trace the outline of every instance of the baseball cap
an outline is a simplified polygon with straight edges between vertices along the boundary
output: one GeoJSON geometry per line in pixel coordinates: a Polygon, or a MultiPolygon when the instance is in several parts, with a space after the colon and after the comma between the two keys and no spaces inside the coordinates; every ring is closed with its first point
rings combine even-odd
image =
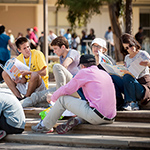
{"type": "Polygon", "coordinates": [[[95,43],[104,48],[107,50],[106,41],[104,39],[100,38],[96,38],[92,41],[91,46],[95,43]]]}
{"type": "Polygon", "coordinates": [[[35,30],[37,32],[38,32],[38,28],[36,26],[32,29],[35,30]]]}
{"type": "Polygon", "coordinates": [[[96,62],[95,57],[93,55],[89,54],[84,54],[86,55],[83,55],[80,57],[80,61],[78,65],[79,66],[81,64],[93,62],[96,62]]]}

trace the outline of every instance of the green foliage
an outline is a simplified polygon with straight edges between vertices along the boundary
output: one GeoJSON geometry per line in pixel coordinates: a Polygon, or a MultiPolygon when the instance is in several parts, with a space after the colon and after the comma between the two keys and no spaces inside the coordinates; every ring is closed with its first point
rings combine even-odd
{"type": "Polygon", "coordinates": [[[58,0],[56,4],[57,8],[57,10],[62,6],[67,7],[68,9],[68,14],[67,18],[70,23],[72,28],[75,28],[77,26],[82,27],[80,26],[86,25],[89,20],[92,16],[92,15],[96,14],[100,14],[100,7],[105,3],[114,3],[123,1],[121,0],[58,0]]]}
{"type": "Polygon", "coordinates": [[[50,62],[48,65],[48,71],[49,73],[53,73],[53,68],[54,64],[59,63],[60,62],[50,62]]]}

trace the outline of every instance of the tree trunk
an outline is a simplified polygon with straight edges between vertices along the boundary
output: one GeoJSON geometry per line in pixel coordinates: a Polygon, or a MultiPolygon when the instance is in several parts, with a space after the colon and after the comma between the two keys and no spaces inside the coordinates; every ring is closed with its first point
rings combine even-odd
{"type": "Polygon", "coordinates": [[[132,0],[126,0],[126,33],[132,34],[133,29],[132,28],[132,20],[133,16],[132,7],[132,0]]]}
{"type": "Polygon", "coordinates": [[[121,31],[118,19],[117,12],[117,8],[116,3],[113,3],[108,5],[109,9],[109,13],[111,24],[112,29],[113,33],[115,48],[115,53],[116,61],[122,61],[123,59],[123,54],[121,53],[122,45],[120,38],[121,36],[121,31]]]}

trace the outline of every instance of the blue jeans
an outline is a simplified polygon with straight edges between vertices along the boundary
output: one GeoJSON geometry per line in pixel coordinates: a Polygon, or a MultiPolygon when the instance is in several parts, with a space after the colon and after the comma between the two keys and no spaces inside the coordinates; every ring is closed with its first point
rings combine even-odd
{"type": "Polygon", "coordinates": [[[86,45],[82,45],[81,48],[81,56],[83,53],[86,54],[86,45]]]}
{"type": "Polygon", "coordinates": [[[130,102],[133,101],[139,101],[143,98],[145,93],[145,89],[135,78],[128,74],[125,74],[122,78],[118,76],[114,75],[111,75],[112,78],[115,86],[116,93],[116,97],[121,99],[122,97],[122,92],[124,95],[124,103],[130,102]]]}
{"type": "Polygon", "coordinates": [[[145,89],[135,78],[128,74],[125,74],[123,77],[124,90],[124,94],[125,98],[124,100],[125,104],[127,102],[135,101],[139,101],[143,98],[145,93],[145,89]]]}
{"type": "Polygon", "coordinates": [[[123,79],[119,76],[115,75],[110,75],[113,81],[115,88],[116,94],[117,106],[117,110],[121,110],[124,103],[124,99],[123,98],[122,93],[124,93],[123,79]]]}

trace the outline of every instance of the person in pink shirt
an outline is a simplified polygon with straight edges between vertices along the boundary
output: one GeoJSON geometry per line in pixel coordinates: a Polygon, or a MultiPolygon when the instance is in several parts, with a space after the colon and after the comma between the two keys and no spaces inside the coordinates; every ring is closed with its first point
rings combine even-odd
{"type": "Polygon", "coordinates": [[[27,30],[27,34],[28,33],[26,37],[29,39],[30,43],[31,50],[32,49],[36,49],[38,44],[38,38],[37,38],[35,33],[33,32],[31,28],[28,28],[27,30]]]}
{"type": "Polygon", "coordinates": [[[50,103],[55,101],[55,104],[44,119],[44,120],[35,126],[32,126],[32,130],[36,132],[51,132],[53,127],[54,126],[61,115],[66,109],[72,112],[78,116],[70,119],[65,123],[58,126],[57,126],[56,130],[58,134],[63,134],[67,132],[75,126],[82,123],[88,122],[92,124],[114,123],[113,122],[116,115],[116,101],[115,90],[114,85],[110,76],[108,73],[102,70],[98,69],[95,58],[93,55],[85,54],[87,55],[82,55],[80,58],[80,65],[81,69],[72,80],[65,85],[61,87],[56,91],[55,91],[51,97],[46,100],[50,103]],[[70,95],[79,89],[81,86],[86,99],[85,101],[71,96],[68,95],[70,95]]]}

